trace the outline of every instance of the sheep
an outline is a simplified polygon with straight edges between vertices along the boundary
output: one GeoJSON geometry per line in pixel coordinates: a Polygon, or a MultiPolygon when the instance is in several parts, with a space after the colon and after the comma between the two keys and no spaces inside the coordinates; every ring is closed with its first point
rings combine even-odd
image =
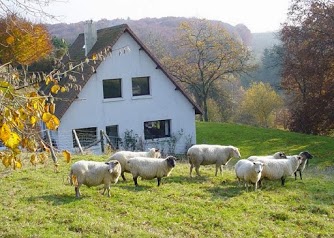
{"type": "Polygon", "coordinates": [[[167,158],[163,159],[155,158],[141,157],[137,157],[131,158],[127,161],[127,165],[133,177],[133,179],[135,186],[138,186],[137,178],[140,177],[143,179],[148,179],[148,180],[152,179],[157,178],[158,186],[160,186],[161,180],[162,177],[166,177],[170,175],[171,172],[174,168],[176,164],[176,158],[172,156],[168,156],[167,158]]]}
{"type": "Polygon", "coordinates": [[[235,165],[235,168],[236,176],[238,179],[239,184],[240,184],[240,180],[244,180],[247,191],[248,191],[248,187],[249,183],[253,183],[256,192],[257,188],[258,182],[261,178],[261,173],[263,169],[264,164],[261,162],[256,161],[254,162],[250,161],[246,159],[241,159],[243,160],[239,160],[235,165]]]}
{"type": "Polygon", "coordinates": [[[113,154],[107,161],[114,160],[116,160],[120,162],[122,171],[121,174],[123,181],[126,181],[126,179],[124,175],[124,172],[130,173],[130,171],[128,167],[127,166],[127,160],[134,157],[143,157],[160,158],[161,156],[160,150],[155,148],[152,148],[148,150],[150,151],[119,151],[113,154]]]}
{"type": "Polygon", "coordinates": [[[251,161],[255,161],[259,159],[285,159],[287,158],[284,152],[276,152],[276,153],[272,155],[260,156],[251,156],[247,158],[247,159],[251,161]]]}
{"type": "Polygon", "coordinates": [[[111,183],[117,183],[121,173],[121,166],[119,161],[113,160],[106,162],[101,162],[81,160],[74,163],[71,167],[70,174],[69,173],[70,181],[71,185],[75,184],[75,189],[76,197],[79,198],[81,194],[80,191],[80,185],[84,184],[89,187],[93,186],[97,186],[104,183],[104,189],[101,195],[105,195],[104,194],[107,189],[107,196],[110,197],[110,187],[111,183]]]}
{"type": "Polygon", "coordinates": [[[300,178],[302,181],[302,173],[304,170],[308,162],[308,159],[312,159],[313,158],[313,154],[312,156],[308,151],[303,151],[302,153],[301,151],[299,155],[302,157],[302,161],[297,169],[294,173],[295,177],[295,181],[297,178],[297,171],[299,171],[300,178]]]}
{"type": "Polygon", "coordinates": [[[261,174],[261,178],[259,182],[259,186],[261,186],[262,179],[275,180],[281,179],[281,185],[284,186],[286,177],[291,176],[297,169],[302,160],[302,156],[296,155],[298,156],[290,156],[289,158],[285,159],[257,159],[256,161],[264,163],[264,166],[261,174]]]}
{"type": "Polygon", "coordinates": [[[218,170],[219,168],[222,175],[222,165],[226,165],[232,157],[239,158],[241,157],[240,153],[238,148],[233,146],[214,145],[202,144],[197,144],[189,148],[187,152],[187,156],[190,164],[190,177],[192,177],[192,171],[195,166],[196,175],[200,177],[199,169],[200,165],[208,165],[215,164],[216,166],[215,176],[217,176],[218,170]]]}

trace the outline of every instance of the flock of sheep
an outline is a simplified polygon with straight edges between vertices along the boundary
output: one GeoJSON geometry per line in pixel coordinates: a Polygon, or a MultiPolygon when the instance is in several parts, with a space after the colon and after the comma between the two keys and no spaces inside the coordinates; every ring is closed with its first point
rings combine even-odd
{"type": "MultiPolygon", "coordinates": [[[[302,173],[309,159],[313,157],[310,153],[306,151],[302,152],[298,155],[287,156],[282,152],[278,152],[273,155],[261,156],[251,156],[246,159],[242,159],[238,148],[233,146],[212,145],[204,144],[198,144],[188,148],[187,155],[190,165],[190,178],[194,167],[197,175],[200,176],[199,169],[200,165],[216,165],[215,174],[217,177],[218,169],[222,175],[222,166],[227,164],[233,158],[239,159],[234,167],[237,178],[239,182],[243,181],[247,191],[250,184],[254,185],[255,190],[262,185],[262,179],[275,180],[281,180],[281,184],[284,185],[286,177],[294,174],[297,180],[297,171],[302,180],[302,173]]],[[[162,178],[168,176],[175,167],[177,159],[173,156],[169,156],[164,159],[160,158],[161,155],[158,149],[153,148],[146,152],[119,151],[115,153],[105,162],[87,161],[83,160],[75,162],[71,167],[69,176],[71,185],[75,186],[76,197],[80,197],[80,186],[83,184],[89,187],[104,184],[103,195],[107,190],[107,195],[110,196],[110,185],[117,183],[120,176],[125,180],[124,172],[131,173],[135,186],[138,186],[138,177],[145,179],[152,179],[157,178],[158,186],[160,186],[162,178]]]]}

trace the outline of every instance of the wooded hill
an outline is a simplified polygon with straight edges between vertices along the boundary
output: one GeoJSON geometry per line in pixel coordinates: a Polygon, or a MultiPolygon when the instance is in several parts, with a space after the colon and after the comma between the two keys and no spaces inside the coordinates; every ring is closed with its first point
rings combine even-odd
{"type": "MultiPolygon", "coordinates": [[[[149,40],[158,39],[166,41],[166,45],[171,45],[172,41],[181,22],[188,21],[193,18],[175,17],[164,17],[162,18],[144,18],[139,20],[123,19],[114,19],[112,20],[102,19],[96,22],[97,29],[105,28],[121,24],[128,24],[135,33],[144,43],[149,40]]],[[[279,42],[275,36],[275,33],[271,32],[263,33],[257,33],[253,34],[245,25],[241,24],[234,26],[230,24],[219,21],[211,21],[219,23],[232,34],[243,41],[248,46],[253,50],[255,55],[259,57],[265,48],[270,48],[279,42]]],[[[79,34],[83,32],[84,28],[84,21],[69,24],[63,23],[46,25],[52,36],[56,36],[65,39],[70,45],[79,34]]]]}

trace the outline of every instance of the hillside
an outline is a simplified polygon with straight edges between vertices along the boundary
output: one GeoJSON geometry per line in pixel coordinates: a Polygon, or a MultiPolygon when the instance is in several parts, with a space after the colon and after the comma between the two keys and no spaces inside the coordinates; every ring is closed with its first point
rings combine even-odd
{"type": "MultiPolygon", "coordinates": [[[[179,27],[180,23],[191,19],[192,18],[174,17],[164,17],[162,18],[144,18],[139,20],[121,19],[117,19],[111,20],[103,19],[96,22],[97,29],[105,28],[121,24],[128,24],[133,31],[144,41],[149,37],[155,37],[159,36],[159,38],[171,43],[172,39],[173,39],[177,29],[179,27]]],[[[67,42],[72,43],[78,35],[83,32],[84,26],[84,21],[76,23],[68,24],[63,23],[57,24],[52,24],[46,25],[51,35],[54,36],[65,39],[67,42]]],[[[214,21],[219,23],[232,34],[239,38],[247,45],[251,45],[252,41],[252,35],[250,31],[246,26],[241,24],[234,26],[230,25],[230,24],[217,21],[214,21]]]]}

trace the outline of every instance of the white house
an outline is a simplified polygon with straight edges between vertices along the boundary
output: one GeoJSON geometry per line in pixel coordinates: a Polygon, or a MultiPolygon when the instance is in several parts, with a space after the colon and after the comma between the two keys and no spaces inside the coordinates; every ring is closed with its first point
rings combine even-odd
{"type": "MultiPolygon", "coordinates": [[[[192,99],[163,67],[126,24],[98,30],[96,31],[92,22],[87,22],[85,28],[85,33],[80,34],[68,50],[72,61],[79,62],[87,57],[91,58],[95,54],[106,50],[112,52],[103,60],[90,63],[95,69],[91,67],[84,67],[83,77],[77,76],[76,84],[81,86],[81,90],[70,90],[69,92],[57,94],[62,99],[56,101],[56,110],[55,114],[61,121],[59,128],[51,134],[58,148],[72,150],[77,146],[73,130],[77,132],[81,145],[86,146],[95,140],[99,140],[101,136],[99,131],[103,130],[117,145],[115,138],[120,138],[124,146],[126,135],[137,139],[137,147],[132,149],[138,149],[138,143],[144,146],[144,149],[155,146],[167,152],[185,153],[186,147],[196,143],[195,115],[200,114],[201,110],[192,99]],[[89,136],[91,140],[84,140],[89,136]]],[[[65,84],[69,82],[69,78],[63,78],[59,84],[65,84]]],[[[92,148],[98,152],[102,149],[98,145],[92,148]]]]}

